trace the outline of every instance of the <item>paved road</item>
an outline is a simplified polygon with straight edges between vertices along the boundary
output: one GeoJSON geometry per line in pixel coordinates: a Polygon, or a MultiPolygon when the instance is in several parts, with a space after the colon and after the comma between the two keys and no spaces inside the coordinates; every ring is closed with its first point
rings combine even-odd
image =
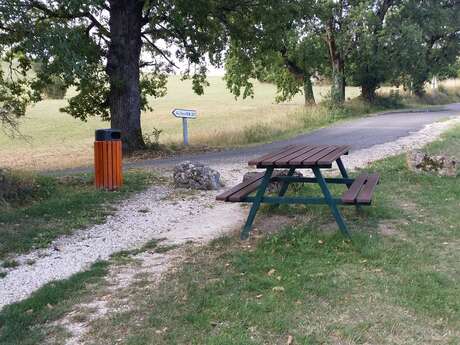
{"type": "MultiPolygon", "coordinates": [[[[460,102],[436,109],[390,112],[365,118],[338,123],[329,127],[320,129],[285,140],[244,148],[231,149],[217,152],[183,155],[171,158],[146,160],[125,164],[125,168],[136,167],[170,167],[183,160],[200,161],[211,165],[223,162],[242,162],[247,161],[251,158],[277,149],[290,144],[349,144],[353,147],[351,151],[370,147],[374,145],[394,141],[401,137],[407,136],[412,132],[420,130],[426,125],[446,118],[460,116],[460,102]]],[[[88,167],[63,171],[59,173],[68,173],[88,171],[88,167]]]]}

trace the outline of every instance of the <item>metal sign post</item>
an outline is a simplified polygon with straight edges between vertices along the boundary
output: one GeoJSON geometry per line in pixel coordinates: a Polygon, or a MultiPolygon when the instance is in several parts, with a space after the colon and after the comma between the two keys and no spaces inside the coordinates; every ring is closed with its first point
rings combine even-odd
{"type": "Polygon", "coordinates": [[[183,141],[184,145],[188,145],[188,118],[184,117],[183,119],[182,117],[183,129],[183,141]]]}
{"type": "Polygon", "coordinates": [[[197,112],[194,110],[178,109],[174,109],[172,112],[173,115],[178,118],[182,118],[183,128],[183,137],[184,145],[188,145],[188,119],[193,119],[197,117],[197,112]]]}

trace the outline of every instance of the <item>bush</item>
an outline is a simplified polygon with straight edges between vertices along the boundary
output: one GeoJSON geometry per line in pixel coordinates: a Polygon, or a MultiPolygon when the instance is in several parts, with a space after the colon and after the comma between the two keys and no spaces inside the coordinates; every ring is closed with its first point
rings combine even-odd
{"type": "Polygon", "coordinates": [[[401,108],[404,107],[403,98],[400,93],[399,90],[391,90],[388,96],[385,96],[377,95],[375,99],[375,105],[387,109],[401,108]]]}
{"type": "Polygon", "coordinates": [[[159,141],[160,141],[160,136],[163,132],[163,130],[162,129],[154,128],[151,132],[143,135],[143,138],[147,149],[149,150],[158,151],[162,148],[159,141]]]}

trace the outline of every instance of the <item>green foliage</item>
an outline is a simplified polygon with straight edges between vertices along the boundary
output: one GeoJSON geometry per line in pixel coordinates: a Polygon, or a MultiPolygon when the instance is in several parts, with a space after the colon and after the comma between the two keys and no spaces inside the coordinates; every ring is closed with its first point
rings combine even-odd
{"type": "Polygon", "coordinates": [[[144,134],[144,141],[146,145],[146,148],[152,150],[158,150],[161,148],[160,141],[160,136],[163,132],[163,129],[154,128],[153,129],[150,133],[144,134]]]}
{"type": "Polygon", "coordinates": [[[250,79],[255,79],[272,82],[277,86],[278,94],[275,99],[278,103],[289,100],[297,94],[302,92],[305,85],[305,80],[309,80],[314,74],[325,73],[326,52],[319,36],[308,31],[301,19],[305,13],[301,12],[303,7],[295,1],[284,1],[275,5],[270,0],[262,2],[261,9],[250,18],[251,26],[247,27],[248,34],[232,39],[226,61],[226,73],[225,78],[229,89],[237,97],[241,96],[245,98],[253,95],[253,85],[250,79]]]}
{"type": "Polygon", "coordinates": [[[421,92],[426,81],[434,75],[441,79],[454,76],[458,70],[456,62],[460,51],[460,39],[458,33],[458,23],[460,19],[459,3],[451,0],[437,1],[423,1],[363,0],[351,2],[333,1],[285,1],[277,7],[269,0],[261,3],[263,8],[249,22],[248,35],[232,41],[226,64],[228,86],[235,95],[245,97],[253,94],[250,78],[259,78],[260,73],[276,84],[279,91],[277,101],[287,100],[301,91],[308,77],[318,75],[330,77],[332,81],[331,100],[337,104],[343,104],[345,84],[361,86],[364,99],[372,102],[376,100],[375,90],[384,83],[400,84],[417,92],[421,92]]]}
{"type": "MultiPolygon", "coordinates": [[[[135,18],[139,31],[132,30],[132,38],[138,37],[141,46],[133,65],[141,69],[140,80],[136,80],[136,71],[123,71],[116,75],[114,69],[132,61],[121,61],[120,52],[134,49],[128,48],[129,40],[113,41],[120,38],[117,29],[125,27],[124,23],[117,22],[112,15],[119,6],[127,6],[128,3],[108,6],[103,0],[59,1],[6,0],[0,3],[0,60],[13,64],[15,68],[8,71],[0,71],[0,117],[5,124],[13,124],[17,117],[23,116],[27,105],[40,100],[40,93],[44,90],[48,97],[62,97],[63,90],[71,87],[76,89],[77,94],[68,100],[68,105],[61,110],[85,121],[89,116],[99,116],[106,120],[110,119],[116,103],[111,94],[115,89],[125,93],[130,93],[127,78],[134,78],[134,93],[139,82],[140,96],[140,108],[149,110],[147,96],[162,97],[166,92],[166,75],[176,68],[177,61],[187,63],[183,78],[193,78],[193,89],[201,95],[206,85],[207,60],[216,65],[222,60],[221,53],[225,48],[230,33],[238,34],[238,27],[235,22],[235,13],[253,5],[242,1],[204,0],[194,1],[192,7],[189,1],[181,0],[155,1],[143,0],[140,7],[141,15],[135,18]],[[33,63],[41,67],[34,75],[30,73],[33,63]],[[114,50],[117,44],[123,45],[118,52],[114,50]]],[[[132,110],[140,115],[141,109],[132,110]]]]}
{"type": "Polygon", "coordinates": [[[387,29],[391,51],[391,60],[393,64],[393,75],[391,79],[395,84],[400,84],[419,95],[424,94],[424,84],[434,76],[443,79],[450,77],[455,77],[460,51],[460,38],[458,34],[458,24],[460,20],[460,10],[459,3],[451,0],[435,1],[422,1],[410,0],[393,15],[388,23],[387,29]]]}

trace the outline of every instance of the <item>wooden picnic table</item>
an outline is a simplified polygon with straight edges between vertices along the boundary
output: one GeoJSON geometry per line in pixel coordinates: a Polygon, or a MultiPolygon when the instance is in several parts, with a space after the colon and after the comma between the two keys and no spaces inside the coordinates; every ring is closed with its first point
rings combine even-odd
{"type": "Polygon", "coordinates": [[[374,190],[379,181],[379,175],[363,173],[354,179],[349,177],[341,157],[348,154],[351,146],[345,145],[317,145],[307,144],[303,145],[291,145],[249,161],[248,165],[265,170],[216,197],[217,200],[229,202],[248,202],[252,204],[246,223],[241,233],[241,239],[248,238],[255,217],[261,204],[265,203],[274,205],[285,204],[327,204],[330,208],[333,215],[342,233],[346,236],[350,235],[346,224],[337,206],[342,205],[353,205],[358,206],[371,204],[374,190]],[[296,196],[285,196],[289,186],[293,183],[318,183],[324,197],[296,196]],[[343,184],[348,188],[340,198],[333,197],[327,184],[343,184]],[[330,169],[336,163],[342,176],[338,178],[324,178],[321,169],[330,169]],[[267,196],[266,191],[270,182],[282,182],[277,196],[267,196]],[[293,175],[297,169],[309,169],[313,171],[314,177],[301,177],[293,175]],[[287,174],[280,171],[288,169],[287,174]],[[254,197],[249,195],[255,191],[254,197]]]}

